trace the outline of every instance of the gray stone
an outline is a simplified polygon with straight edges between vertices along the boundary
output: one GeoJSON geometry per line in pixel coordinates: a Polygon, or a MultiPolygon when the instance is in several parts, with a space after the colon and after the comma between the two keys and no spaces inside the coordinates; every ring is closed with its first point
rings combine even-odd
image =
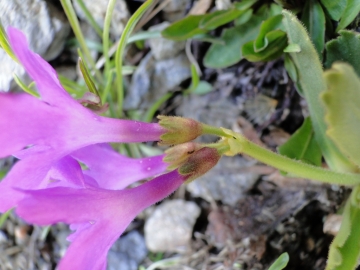
{"type": "MultiPolygon", "coordinates": [[[[9,26],[15,27],[23,31],[27,38],[31,49],[47,60],[55,59],[63,49],[66,37],[71,29],[64,16],[49,4],[42,0],[2,0],[0,3],[0,17],[5,29],[9,26]]],[[[2,64],[0,75],[0,89],[3,91],[7,91],[14,86],[13,78],[12,74],[15,73],[22,79],[24,79],[25,72],[21,66],[17,64],[2,50],[0,50],[0,61],[2,64]]]]}
{"type": "Polygon", "coordinates": [[[138,269],[139,264],[146,258],[148,251],[146,247],[145,241],[143,236],[139,232],[135,231],[130,231],[127,235],[123,236],[118,240],[115,243],[110,250],[108,256],[108,270],[134,270],[138,269]]]}
{"type": "Polygon", "coordinates": [[[194,203],[179,199],[162,202],[162,204],[158,206],[145,223],[145,238],[147,247],[154,252],[167,252],[184,251],[189,249],[189,244],[191,239],[194,223],[195,225],[196,220],[200,214],[200,208],[194,203]]]}
{"type": "Polygon", "coordinates": [[[246,168],[254,164],[255,161],[248,161],[241,157],[223,157],[216,166],[203,176],[187,185],[187,189],[193,196],[202,198],[210,202],[215,200],[219,200],[228,205],[235,206],[237,201],[244,198],[246,196],[246,192],[251,188],[257,180],[259,176],[258,174],[251,172],[246,172],[246,168]]]}
{"type": "Polygon", "coordinates": [[[184,17],[186,9],[189,5],[190,4],[190,0],[170,0],[169,4],[167,4],[163,10],[163,16],[166,21],[173,22],[180,19],[184,17]]]}
{"type": "Polygon", "coordinates": [[[175,89],[182,82],[191,76],[189,61],[184,53],[181,53],[174,58],[156,61],[150,52],[141,62],[133,75],[129,91],[125,99],[124,106],[125,110],[132,109],[146,109],[166,93],[175,89]]]}
{"type": "MultiPolygon", "coordinates": [[[[170,40],[163,38],[155,38],[153,39],[149,39],[149,44],[153,55],[156,60],[161,60],[171,58],[179,54],[185,47],[186,42],[179,42],[170,40]]],[[[153,26],[149,28],[149,31],[161,31],[163,30],[171,24],[168,22],[163,22],[163,23],[153,26]]]]}
{"type": "MultiPolygon", "coordinates": [[[[128,20],[130,16],[126,3],[126,1],[122,0],[117,0],[115,4],[114,10],[112,15],[110,32],[113,36],[117,38],[121,35],[128,20]]],[[[95,20],[99,25],[101,27],[103,27],[107,8],[109,0],[83,0],[84,4],[92,15],[95,20]]],[[[78,1],[74,0],[74,7],[76,12],[81,19],[86,20],[86,17],[79,5],[78,1]]]]}

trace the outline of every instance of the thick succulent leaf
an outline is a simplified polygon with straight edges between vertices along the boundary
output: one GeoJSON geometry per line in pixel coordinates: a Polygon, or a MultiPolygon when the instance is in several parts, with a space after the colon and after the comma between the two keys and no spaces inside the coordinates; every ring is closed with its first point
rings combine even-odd
{"type": "Polygon", "coordinates": [[[252,9],[248,9],[250,10],[247,10],[243,13],[237,18],[234,21],[234,25],[237,26],[242,25],[248,22],[251,18],[253,14],[253,10],[252,9]]]}
{"type": "Polygon", "coordinates": [[[353,190],[345,206],[344,212],[342,218],[342,223],[340,229],[338,233],[334,239],[330,247],[326,270],[342,270],[347,269],[351,270],[356,268],[358,264],[358,260],[360,256],[360,231],[358,227],[360,220],[360,187],[356,186],[353,190]]]}
{"type": "Polygon", "coordinates": [[[307,163],[317,166],[321,166],[321,162],[322,154],[318,144],[315,137],[310,118],[309,117],[305,119],[303,124],[291,137],[287,142],[279,147],[279,153],[293,159],[300,160],[307,163]]]}
{"type": "Polygon", "coordinates": [[[287,33],[290,44],[299,44],[301,51],[297,53],[289,53],[298,71],[299,82],[305,98],[307,102],[315,134],[315,137],[330,168],[343,171],[356,171],[357,167],[352,164],[339,150],[326,134],[327,126],[325,122],[325,111],[323,106],[319,106],[320,100],[320,95],[326,88],[326,84],[323,75],[322,65],[305,29],[299,20],[291,13],[284,10],[283,12],[284,18],[283,22],[287,33]]]}
{"type": "Polygon", "coordinates": [[[308,0],[305,5],[304,9],[302,13],[302,21],[307,29],[309,33],[311,39],[318,53],[320,58],[322,59],[322,53],[324,49],[325,37],[325,15],[321,5],[317,0],[308,0]]]}
{"type": "Polygon", "coordinates": [[[287,265],[289,261],[289,257],[288,253],[284,252],[286,253],[282,253],[270,267],[269,270],[280,270],[284,269],[287,265]]]}
{"type": "Polygon", "coordinates": [[[360,76],[360,60],[359,62],[360,56],[360,34],[353,31],[342,30],[339,32],[340,36],[338,38],[330,41],[326,45],[326,58],[325,67],[330,68],[332,64],[336,61],[340,61],[349,63],[354,69],[358,76],[360,76]]]}
{"type": "Polygon", "coordinates": [[[242,51],[243,57],[250,61],[254,62],[261,61],[270,61],[275,59],[281,56],[285,47],[287,46],[287,42],[286,33],[280,30],[275,30],[266,34],[265,38],[266,42],[266,47],[263,47],[260,51],[256,51],[255,46],[255,42],[251,41],[247,43],[242,47],[242,51]]]}
{"type": "Polygon", "coordinates": [[[322,96],[326,109],[326,120],[329,126],[327,133],[345,155],[356,164],[360,167],[360,146],[358,143],[360,136],[360,110],[359,106],[360,102],[360,80],[351,66],[345,63],[335,63],[330,70],[328,70],[323,74],[327,84],[327,91],[322,96]]]}
{"type": "Polygon", "coordinates": [[[346,7],[341,17],[341,19],[336,29],[336,31],[342,30],[343,29],[349,25],[356,17],[360,11],[360,0],[348,0],[347,3],[346,7]]]}
{"type": "Polygon", "coordinates": [[[322,4],[325,8],[328,13],[333,20],[338,21],[346,8],[347,0],[320,0],[322,4]]]}

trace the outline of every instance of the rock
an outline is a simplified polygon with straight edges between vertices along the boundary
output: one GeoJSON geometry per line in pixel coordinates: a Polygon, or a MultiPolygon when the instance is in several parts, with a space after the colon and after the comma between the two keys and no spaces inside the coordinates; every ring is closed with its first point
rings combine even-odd
{"type": "Polygon", "coordinates": [[[118,240],[115,243],[110,250],[108,257],[108,270],[134,270],[138,269],[139,264],[145,259],[148,252],[143,236],[137,231],[130,231],[127,235],[123,236],[118,240]]]}
{"type": "Polygon", "coordinates": [[[193,227],[197,218],[200,214],[200,209],[194,202],[188,202],[178,199],[176,200],[166,201],[159,205],[145,223],[145,238],[147,247],[153,252],[168,252],[183,251],[188,249],[192,234],[193,227]]]}
{"type": "Polygon", "coordinates": [[[193,196],[202,198],[210,202],[215,200],[219,200],[226,204],[233,206],[241,199],[242,199],[246,196],[246,192],[250,189],[259,177],[256,173],[245,171],[246,167],[253,165],[255,161],[250,162],[241,157],[222,157],[218,164],[211,170],[203,176],[187,185],[187,189],[193,196]]]}
{"type": "MultiPolygon", "coordinates": [[[[149,39],[149,44],[153,55],[156,60],[161,60],[170,58],[175,56],[179,54],[185,47],[185,42],[181,42],[169,40],[164,38],[156,38],[152,39],[149,39]]],[[[163,23],[153,26],[149,28],[149,31],[161,31],[163,30],[171,24],[168,22],[163,22],[163,23]]]]}
{"type": "Polygon", "coordinates": [[[175,89],[182,82],[191,77],[190,64],[185,54],[181,53],[174,58],[167,59],[159,61],[155,61],[153,54],[149,53],[141,62],[133,75],[131,84],[124,103],[124,109],[128,110],[131,109],[146,109],[149,107],[162,96],[168,92],[175,89]]]}
{"type": "Polygon", "coordinates": [[[178,20],[184,17],[186,9],[190,4],[191,1],[189,0],[170,0],[169,4],[167,4],[163,10],[163,16],[166,21],[173,22],[178,20]]]}
{"type": "MultiPolygon", "coordinates": [[[[2,0],[0,3],[0,17],[5,29],[9,26],[15,27],[23,31],[27,38],[30,45],[30,48],[47,60],[51,60],[58,56],[62,50],[67,36],[70,30],[70,28],[63,14],[47,3],[42,0],[2,0]]],[[[21,66],[17,64],[2,50],[0,50],[0,61],[2,65],[0,76],[0,89],[3,91],[7,91],[15,85],[12,74],[15,73],[23,80],[25,76],[25,72],[21,66]]]]}
{"type": "MultiPolygon", "coordinates": [[[[114,8],[112,16],[110,33],[116,38],[120,37],[121,33],[122,33],[127,22],[130,16],[126,3],[126,1],[122,0],[117,0],[114,8]]],[[[83,0],[85,5],[93,17],[100,27],[103,27],[106,13],[107,7],[109,0],[83,0]]],[[[82,20],[86,20],[86,17],[84,13],[76,0],[74,2],[74,7],[77,14],[82,20]]]]}

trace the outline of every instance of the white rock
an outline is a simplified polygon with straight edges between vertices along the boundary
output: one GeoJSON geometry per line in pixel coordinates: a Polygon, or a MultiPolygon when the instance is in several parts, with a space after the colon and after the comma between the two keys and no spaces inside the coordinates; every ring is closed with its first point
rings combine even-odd
{"type": "MultiPolygon", "coordinates": [[[[71,29],[64,16],[54,8],[42,0],[0,0],[0,15],[1,21],[6,30],[7,26],[11,26],[22,30],[27,37],[31,49],[47,60],[51,60],[58,56],[62,50],[65,42],[65,39],[71,29]]],[[[9,57],[6,54],[3,50],[0,50],[0,60],[1,64],[0,81],[0,90],[7,91],[14,85],[13,80],[13,73],[16,73],[19,77],[23,79],[25,74],[24,70],[9,57]]]]}
{"type": "MultiPolygon", "coordinates": [[[[110,33],[117,38],[121,35],[128,20],[130,16],[126,3],[126,1],[122,0],[117,0],[115,4],[114,10],[112,16],[110,33]]],[[[107,8],[109,0],[83,0],[84,4],[92,15],[99,26],[103,27],[107,8]]],[[[76,12],[81,19],[86,20],[85,15],[79,5],[77,0],[74,0],[74,7],[76,12]]]]}
{"type": "Polygon", "coordinates": [[[197,218],[200,214],[200,209],[194,202],[187,202],[179,199],[175,200],[166,201],[159,205],[145,223],[145,238],[148,249],[154,252],[162,252],[183,251],[188,249],[192,233],[193,227],[197,218]]]}
{"type": "MultiPolygon", "coordinates": [[[[185,49],[185,42],[179,42],[170,40],[163,38],[155,38],[153,39],[149,39],[149,44],[153,55],[156,60],[161,60],[170,58],[175,56],[179,54],[181,51],[185,49]]],[[[163,30],[171,24],[168,22],[163,22],[163,23],[153,26],[149,28],[149,31],[157,31],[155,30],[161,31],[163,30]]]]}
{"type": "Polygon", "coordinates": [[[173,22],[182,18],[186,15],[185,14],[186,9],[190,3],[190,0],[171,0],[169,4],[165,6],[165,7],[163,10],[163,16],[166,21],[173,22]]]}

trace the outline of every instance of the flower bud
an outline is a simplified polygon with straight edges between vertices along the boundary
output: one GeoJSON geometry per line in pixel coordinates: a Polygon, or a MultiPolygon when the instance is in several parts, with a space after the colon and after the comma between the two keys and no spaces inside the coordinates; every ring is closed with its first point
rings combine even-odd
{"type": "Polygon", "coordinates": [[[160,144],[165,145],[173,145],[191,141],[198,137],[198,136],[202,135],[202,124],[197,121],[192,119],[175,116],[163,116],[162,115],[158,116],[159,121],[160,119],[159,123],[162,127],[166,129],[166,132],[159,138],[161,139],[160,144]]]}
{"type": "Polygon", "coordinates": [[[165,151],[166,154],[163,160],[164,162],[169,163],[168,170],[172,170],[178,167],[184,163],[185,163],[188,158],[194,153],[202,148],[202,145],[198,143],[192,142],[188,142],[181,144],[177,145],[170,148],[165,151]]]}
{"type": "Polygon", "coordinates": [[[187,182],[190,182],[206,173],[208,171],[215,166],[220,159],[221,155],[216,148],[204,147],[192,154],[184,164],[179,167],[178,172],[186,177],[187,182]]]}

